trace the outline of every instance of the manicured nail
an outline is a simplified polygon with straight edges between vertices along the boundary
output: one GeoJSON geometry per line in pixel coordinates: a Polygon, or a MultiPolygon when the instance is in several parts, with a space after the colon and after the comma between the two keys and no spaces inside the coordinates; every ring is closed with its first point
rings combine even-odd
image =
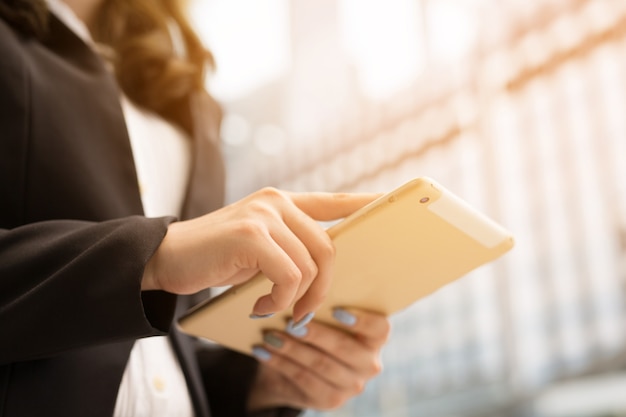
{"type": "Polygon", "coordinates": [[[264,342],[273,347],[279,349],[283,346],[284,342],[283,339],[273,333],[264,333],[263,338],[264,342]]]}
{"type": "Polygon", "coordinates": [[[333,317],[338,321],[343,324],[348,326],[352,326],[356,324],[357,318],[355,315],[342,308],[335,308],[332,313],[333,317]]]}
{"type": "Polygon", "coordinates": [[[295,323],[294,324],[292,319],[289,323],[293,323],[292,326],[296,330],[307,325],[314,317],[315,314],[312,312],[310,312],[297,322],[295,323]]]}
{"type": "Polygon", "coordinates": [[[305,336],[308,332],[308,328],[305,326],[298,327],[296,328],[292,319],[287,323],[286,332],[292,336],[300,338],[305,336]]]}
{"type": "Polygon", "coordinates": [[[249,315],[249,318],[254,319],[260,319],[269,318],[273,316],[274,316],[275,313],[270,313],[261,315],[253,313],[249,315]]]}
{"type": "Polygon", "coordinates": [[[254,357],[255,357],[259,360],[265,362],[271,359],[272,355],[268,350],[260,346],[254,346],[252,349],[252,353],[254,357]]]}

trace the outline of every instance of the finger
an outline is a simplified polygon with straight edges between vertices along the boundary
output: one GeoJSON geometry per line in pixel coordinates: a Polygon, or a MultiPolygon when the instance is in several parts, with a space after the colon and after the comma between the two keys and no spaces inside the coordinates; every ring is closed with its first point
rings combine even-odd
{"type": "Polygon", "coordinates": [[[265,364],[285,377],[299,391],[305,394],[305,398],[301,404],[292,404],[301,408],[312,408],[320,410],[329,410],[334,409],[340,406],[353,396],[361,392],[363,388],[363,384],[359,384],[357,388],[351,391],[350,390],[338,388],[319,376],[310,369],[276,352],[267,350],[263,347],[255,347],[254,352],[255,356],[265,364]]]}
{"type": "Polygon", "coordinates": [[[370,378],[380,373],[382,369],[382,365],[379,357],[379,347],[375,347],[361,341],[358,335],[354,335],[340,329],[317,322],[313,321],[304,327],[295,330],[288,328],[288,333],[293,337],[316,348],[320,351],[325,352],[350,368],[357,374],[366,378],[370,378]]]}
{"type": "Polygon", "coordinates": [[[363,310],[348,308],[338,307],[333,310],[333,317],[339,325],[352,333],[362,342],[374,348],[378,348],[385,344],[389,337],[391,330],[391,325],[389,319],[384,315],[363,310]]]}
{"type": "MultiPolygon", "coordinates": [[[[257,315],[264,315],[277,312],[285,309],[292,305],[294,301],[302,278],[301,271],[295,263],[282,248],[270,237],[261,241],[253,253],[256,253],[258,257],[258,267],[273,284],[271,293],[263,296],[258,299],[253,308],[253,313],[257,315]]],[[[244,265],[248,267],[251,265],[244,265]]]]}
{"type": "Polygon", "coordinates": [[[294,321],[298,321],[307,314],[318,309],[324,300],[330,288],[332,281],[332,271],[335,253],[334,246],[330,238],[324,229],[314,220],[299,209],[295,205],[291,208],[286,209],[283,214],[285,223],[301,241],[307,249],[311,259],[316,266],[316,273],[312,282],[308,287],[301,286],[300,290],[306,289],[306,293],[302,291],[297,295],[298,300],[294,307],[293,314],[294,321]]]}
{"type": "MultiPolygon", "coordinates": [[[[317,308],[322,301],[325,293],[321,294],[317,288],[321,285],[318,283],[311,292],[311,287],[313,283],[318,281],[318,260],[327,270],[330,266],[330,261],[326,260],[320,260],[319,256],[312,257],[309,246],[314,247],[317,242],[312,242],[310,234],[299,225],[295,226],[293,230],[289,228],[289,224],[286,225],[282,224],[274,229],[271,234],[276,243],[283,249],[300,270],[301,278],[295,295],[294,300],[299,300],[306,293],[304,300],[308,303],[303,306],[302,301],[298,301],[294,309],[294,319],[299,320],[305,315],[317,308]],[[299,235],[306,236],[303,240],[299,235]]],[[[303,221],[312,221],[316,227],[316,223],[302,213],[298,211],[304,217],[303,221]]],[[[325,233],[321,231],[320,235],[325,235],[326,240],[330,241],[325,233]]],[[[315,247],[313,253],[320,252],[315,247]]],[[[323,273],[324,276],[329,274],[323,273]]],[[[330,286],[329,282],[326,287],[330,286]]],[[[323,278],[320,282],[324,282],[323,278]]]]}
{"type": "Polygon", "coordinates": [[[344,217],[375,200],[380,194],[315,193],[289,194],[298,210],[289,210],[284,213],[285,220],[288,225],[304,243],[307,247],[318,268],[318,274],[306,293],[298,301],[294,307],[293,315],[296,322],[307,314],[316,310],[320,307],[327,295],[332,283],[332,273],[335,252],[332,240],[319,224],[312,219],[323,220],[331,220],[344,217]]]}
{"type": "Polygon", "coordinates": [[[277,353],[308,369],[329,384],[338,388],[347,389],[353,389],[357,388],[355,380],[359,379],[353,370],[335,358],[322,351],[289,336],[282,332],[272,331],[264,334],[264,340],[266,348],[273,353],[277,353]]]}
{"type": "Polygon", "coordinates": [[[314,219],[322,221],[327,221],[339,219],[349,215],[380,197],[382,193],[330,193],[314,192],[312,193],[292,193],[288,194],[296,206],[305,213],[314,219]]]}

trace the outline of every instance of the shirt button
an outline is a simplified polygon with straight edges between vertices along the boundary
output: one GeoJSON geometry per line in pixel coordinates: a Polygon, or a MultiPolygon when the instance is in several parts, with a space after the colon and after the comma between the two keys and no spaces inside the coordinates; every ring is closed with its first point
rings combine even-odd
{"type": "Polygon", "coordinates": [[[163,392],[165,390],[166,384],[163,378],[159,377],[160,376],[155,376],[152,381],[154,389],[159,392],[163,392]]]}

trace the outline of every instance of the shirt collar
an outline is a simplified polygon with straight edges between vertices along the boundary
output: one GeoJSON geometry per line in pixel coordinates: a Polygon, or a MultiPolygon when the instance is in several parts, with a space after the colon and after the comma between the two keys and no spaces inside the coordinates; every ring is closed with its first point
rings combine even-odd
{"type": "Polygon", "coordinates": [[[67,4],[61,0],[46,0],[49,11],[55,15],[58,19],[86,44],[94,49],[95,45],[90,33],[87,27],[83,21],[79,19],[72,9],[67,4]]]}

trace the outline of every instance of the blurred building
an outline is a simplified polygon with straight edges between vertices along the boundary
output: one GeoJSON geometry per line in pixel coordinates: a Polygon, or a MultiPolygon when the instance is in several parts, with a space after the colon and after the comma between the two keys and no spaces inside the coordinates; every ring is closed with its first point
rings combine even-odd
{"type": "Polygon", "coordinates": [[[374,417],[453,416],[626,416],[626,3],[622,0],[316,0],[273,1],[289,34],[283,63],[272,79],[234,98],[222,97],[228,114],[223,135],[230,174],[229,199],[236,199],[267,184],[292,190],[385,191],[421,174],[431,176],[515,232],[517,247],[500,260],[474,272],[394,317],[394,333],[384,353],[385,373],[369,384],[364,394],[336,412],[309,415],[374,417]]]}

